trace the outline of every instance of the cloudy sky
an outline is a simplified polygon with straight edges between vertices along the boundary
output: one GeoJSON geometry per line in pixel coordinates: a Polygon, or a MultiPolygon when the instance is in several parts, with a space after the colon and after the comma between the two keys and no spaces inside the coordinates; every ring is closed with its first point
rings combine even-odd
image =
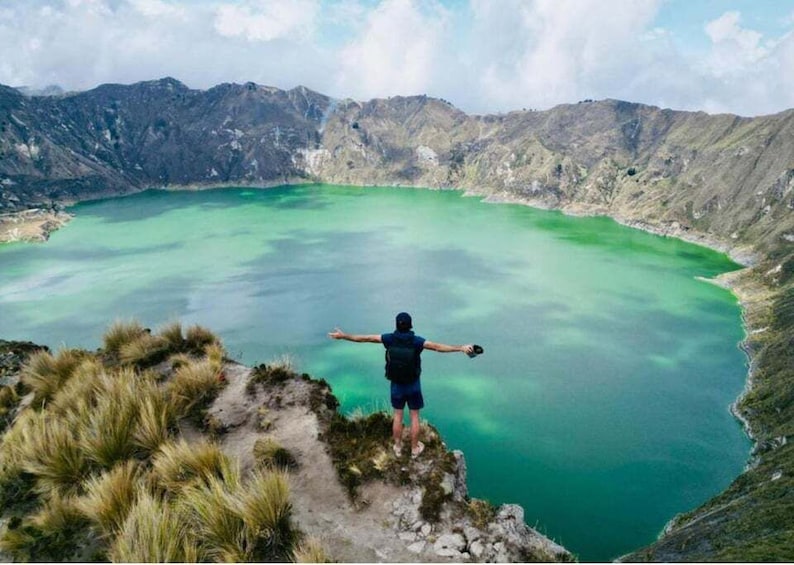
{"type": "Polygon", "coordinates": [[[88,89],[105,82],[129,83],[172,75],[192,88],[206,88],[221,82],[255,82],[287,89],[301,84],[335,97],[361,99],[422,93],[446,99],[467,112],[484,113],[551,106],[586,99],[616,98],[678,109],[758,115],[794,107],[794,0],[178,0],[0,0],[0,84],[40,87],[56,84],[70,90],[88,89]]]}

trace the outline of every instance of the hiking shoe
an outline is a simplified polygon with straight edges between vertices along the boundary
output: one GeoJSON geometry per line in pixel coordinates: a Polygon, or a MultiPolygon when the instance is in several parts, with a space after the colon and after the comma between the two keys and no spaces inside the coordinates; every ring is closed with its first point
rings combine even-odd
{"type": "Polygon", "coordinates": [[[396,443],[394,444],[393,445],[393,450],[395,454],[398,458],[401,457],[402,451],[402,445],[397,443],[396,443]]]}
{"type": "Polygon", "coordinates": [[[416,459],[424,450],[425,446],[421,441],[419,441],[416,448],[412,449],[411,456],[412,459],[416,459]]]}

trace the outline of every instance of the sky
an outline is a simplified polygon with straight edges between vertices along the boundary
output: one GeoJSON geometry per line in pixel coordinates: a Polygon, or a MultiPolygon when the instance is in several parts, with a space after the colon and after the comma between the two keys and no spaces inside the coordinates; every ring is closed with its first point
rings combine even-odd
{"type": "Polygon", "coordinates": [[[794,0],[189,0],[0,0],[0,84],[38,88],[54,84],[68,90],[87,90],[105,82],[128,83],[171,76],[194,88],[205,89],[223,82],[252,82],[287,89],[302,85],[334,97],[362,100],[399,95],[425,94],[447,100],[464,111],[478,114],[545,108],[586,99],[612,98],[683,110],[733,113],[748,116],[774,113],[794,107],[794,0]]]}

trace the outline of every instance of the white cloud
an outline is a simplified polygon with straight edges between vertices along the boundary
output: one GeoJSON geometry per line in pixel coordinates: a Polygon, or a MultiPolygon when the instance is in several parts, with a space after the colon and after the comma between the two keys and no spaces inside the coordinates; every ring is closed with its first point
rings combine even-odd
{"type": "Polygon", "coordinates": [[[243,37],[250,41],[267,41],[296,35],[302,38],[311,35],[320,6],[315,0],[292,0],[288,2],[274,2],[266,0],[250,0],[243,3],[226,3],[217,7],[215,22],[215,28],[220,35],[227,37],[243,37]]]}
{"type": "Polygon", "coordinates": [[[316,0],[5,0],[0,5],[0,84],[43,86],[56,83],[67,89],[86,89],[104,82],[132,82],[172,75],[193,87],[206,88],[221,82],[256,82],[290,89],[299,83],[336,97],[366,98],[425,93],[447,99],[466,111],[480,113],[544,107],[589,98],[616,98],[684,109],[734,112],[744,114],[768,113],[794,106],[794,32],[782,37],[765,37],[759,32],[742,26],[741,13],[727,12],[702,27],[702,38],[709,41],[706,51],[678,50],[677,43],[683,40],[676,29],[660,29],[655,19],[665,0],[471,0],[467,6],[430,0],[337,0],[325,5],[316,0]]]}
{"type": "Polygon", "coordinates": [[[439,5],[425,3],[424,8],[413,0],[385,0],[370,13],[359,36],[343,47],[339,55],[339,70],[336,82],[336,90],[346,92],[351,96],[363,98],[382,97],[394,94],[419,94],[427,92],[434,81],[433,74],[436,70],[436,63],[446,25],[445,12],[439,5]]]}
{"type": "Polygon", "coordinates": [[[704,30],[711,40],[712,44],[712,52],[707,61],[713,73],[718,76],[744,69],[760,60],[767,55],[768,51],[762,44],[763,35],[756,31],[740,27],[740,13],[735,11],[728,11],[718,18],[706,24],[704,30]]]}

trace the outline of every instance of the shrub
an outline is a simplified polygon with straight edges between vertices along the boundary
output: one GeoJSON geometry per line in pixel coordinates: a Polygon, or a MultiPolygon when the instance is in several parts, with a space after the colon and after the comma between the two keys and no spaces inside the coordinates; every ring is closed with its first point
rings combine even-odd
{"type": "Polygon", "coordinates": [[[209,558],[222,562],[238,562],[251,560],[249,553],[251,545],[246,539],[246,530],[244,521],[234,508],[235,501],[226,484],[217,477],[209,477],[206,482],[186,488],[182,493],[180,500],[184,515],[192,526],[193,532],[199,540],[203,551],[209,558]]]}
{"type": "Polygon", "coordinates": [[[152,495],[144,490],[138,494],[136,502],[130,510],[121,530],[111,545],[109,556],[113,562],[147,562],[154,563],[177,562],[198,562],[201,557],[195,540],[189,533],[185,522],[181,520],[177,511],[161,498],[152,495]]]}
{"type": "Polygon", "coordinates": [[[54,356],[47,351],[43,350],[33,353],[23,367],[21,373],[21,382],[34,391],[34,404],[40,405],[48,400],[69,380],[74,370],[82,361],[85,357],[85,353],[70,349],[63,349],[54,356]]]}
{"type": "Polygon", "coordinates": [[[293,560],[297,563],[331,563],[333,562],[317,538],[310,537],[299,544],[293,554],[293,560]]]}
{"type": "Polygon", "coordinates": [[[109,537],[122,530],[125,521],[136,500],[141,474],[140,467],[136,461],[126,461],[98,477],[93,477],[85,483],[84,488],[86,494],[78,500],[77,507],[82,513],[86,517],[98,526],[105,536],[109,537]]]}
{"type": "Polygon", "coordinates": [[[103,337],[103,343],[105,351],[114,356],[118,356],[122,348],[128,344],[136,340],[145,333],[145,329],[141,326],[139,322],[132,320],[128,322],[117,320],[108,328],[103,337]]]}
{"type": "Polygon", "coordinates": [[[270,438],[256,440],[254,447],[254,457],[258,464],[271,469],[292,469],[297,467],[297,461],[291,453],[277,442],[270,438]]]}
{"type": "Polygon", "coordinates": [[[127,365],[135,365],[139,367],[144,367],[153,365],[158,363],[166,358],[168,354],[170,344],[165,338],[147,333],[143,333],[129,342],[121,346],[118,356],[120,363],[127,365]]]}
{"type": "Polygon", "coordinates": [[[13,387],[9,386],[0,386],[0,434],[5,429],[12,416],[13,410],[19,401],[19,397],[13,387]]]}
{"type": "Polygon", "coordinates": [[[250,539],[254,540],[253,547],[254,558],[259,561],[284,560],[292,550],[296,535],[290,522],[291,508],[287,475],[283,471],[257,472],[253,474],[250,480],[236,496],[240,514],[246,526],[250,539]]]}
{"type": "Polygon", "coordinates": [[[167,492],[176,492],[192,483],[205,482],[214,477],[222,477],[231,482],[235,482],[236,471],[230,460],[216,444],[205,442],[189,444],[183,439],[178,442],[169,442],[161,446],[159,450],[152,459],[152,466],[157,484],[167,492]]]}

